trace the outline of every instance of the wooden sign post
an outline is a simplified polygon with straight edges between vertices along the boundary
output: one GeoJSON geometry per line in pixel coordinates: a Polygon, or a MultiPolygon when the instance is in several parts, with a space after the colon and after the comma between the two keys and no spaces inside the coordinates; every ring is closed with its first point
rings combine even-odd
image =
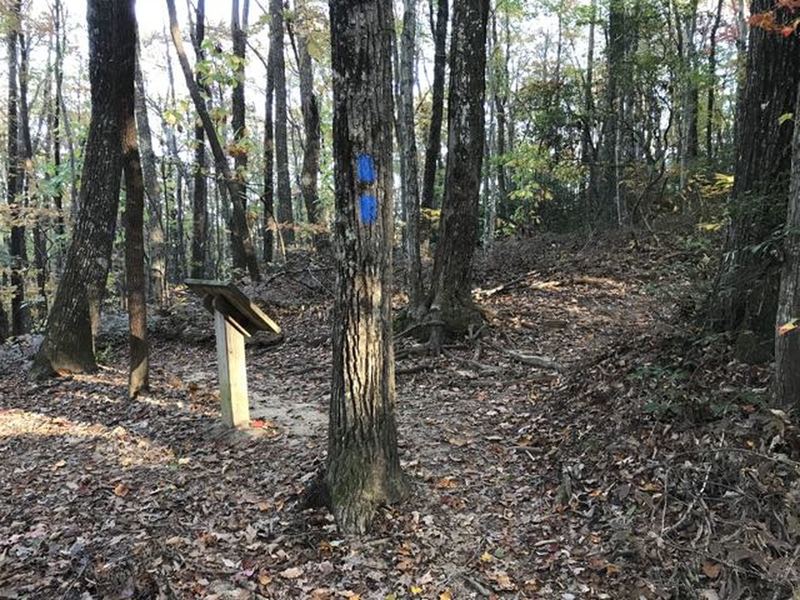
{"type": "Polygon", "coordinates": [[[206,280],[189,279],[185,281],[189,288],[204,297],[203,304],[214,316],[221,408],[223,422],[230,427],[248,427],[250,422],[247,386],[245,349],[245,337],[249,337],[258,331],[270,331],[277,334],[281,333],[280,327],[233,284],[206,280]]]}

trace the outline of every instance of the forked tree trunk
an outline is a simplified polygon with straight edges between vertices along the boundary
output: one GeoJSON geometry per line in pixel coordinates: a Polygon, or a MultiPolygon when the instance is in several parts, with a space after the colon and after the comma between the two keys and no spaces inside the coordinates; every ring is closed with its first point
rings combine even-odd
{"type": "MultiPolygon", "coordinates": [[[[125,86],[122,130],[121,134],[124,176],[126,193],[125,202],[125,265],[127,306],[129,318],[129,380],[128,395],[132,399],[149,386],[149,364],[147,334],[146,284],[144,261],[144,204],[145,188],[137,135],[137,125],[135,117],[136,95],[134,84],[134,73],[125,70],[117,75],[124,80],[120,83],[125,86]]],[[[134,36],[133,45],[137,48],[135,22],[133,27],[127,26],[119,32],[119,36],[134,36]]],[[[122,43],[126,45],[131,41],[125,38],[122,43]]]]}
{"type": "MultiPolygon", "coordinates": [[[[775,382],[776,403],[789,408],[800,406],[800,329],[795,329],[783,334],[779,329],[797,319],[800,323],[800,119],[795,118],[792,156],[791,179],[785,234],[784,254],[777,314],[777,323],[778,333],[775,339],[775,357],[776,361],[775,382]]],[[[794,115],[800,115],[800,93],[798,93],[798,101],[794,115]]]]}
{"type": "Polygon", "coordinates": [[[455,5],[450,56],[450,87],[448,107],[448,149],[445,192],[442,207],[439,242],[436,249],[430,299],[430,313],[434,320],[444,323],[443,327],[433,327],[431,340],[435,350],[441,342],[443,334],[462,335],[483,320],[470,296],[473,257],[478,235],[478,217],[480,182],[484,145],[484,113],[487,29],[489,0],[464,0],[455,5]]]}
{"type": "Polygon", "coordinates": [[[283,240],[288,244],[293,244],[295,235],[289,169],[288,140],[287,128],[288,124],[287,96],[285,66],[283,0],[270,0],[270,60],[273,72],[275,112],[274,117],[274,135],[277,176],[277,219],[283,240]]]}
{"type": "Polygon", "coordinates": [[[135,61],[135,17],[133,0],[89,0],[87,10],[87,18],[91,49],[89,71],[92,111],[88,136],[86,143],[80,195],[80,211],[74,229],[65,267],[48,321],[42,343],[36,355],[31,373],[35,377],[45,377],[54,374],[95,370],[94,337],[99,321],[100,308],[109,268],[117,215],[122,164],[121,118],[125,95],[133,81],[135,61]]]}
{"type": "Polygon", "coordinates": [[[330,9],[334,103],[333,138],[335,177],[337,279],[333,336],[333,373],[328,440],[327,489],[333,513],[341,532],[365,533],[379,505],[399,499],[405,490],[398,454],[394,413],[395,388],[391,314],[393,214],[392,171],[392,121],[393,109],[391,57],[393,13],[390,0],[330,0],[330,9]]]}
{"type": "MultiPolygon", "coordinates": [[[[738,128],[734,185],[730,201],[730,222],[722,262],[710,305],[712,322],[729,331],[750,330],[769,343],[773,335],[780,278],[780,247],[778,233],[785,221],[791,166],[792,123],[780,117],[794,111],[800,72],[800,38],[795,34],[788,37],[754,26],[750,32],[747,79],[737,117],[738,128]]],[[[773,9],[773,0],[754,0],[751,9],[754,14],[773,9]]],[[[778,19],[790,19],[791,15],[778,10],[778,19]]]]}
{"type": "Polygon", "coordinates": [[[441,145],[445,82],[445,72],[447,61],[448,0],[437,0],[437,13],[434,34],[434,45],[435,49],[434,64],[434,77],[432,91],[432,108],[431,119],[426,148],[421,201],[421,207],[429,209],[435,208],[435,188],[437,168],[441,151],[441,145]]]}
{"type": "Polygon", "coordinates": [[[414,87],[414,76],[416,40],[416,0],[404,0],[403,26],[400,57],[400,88],[399,133],[398,138],[401,148],[403,204],[406,221],[406,247],[408,279],[409,305],[411,316],[415,317],[424,311],[423,289],[420,250],[420,211],[419,186],[415,124],[414,87]]]}

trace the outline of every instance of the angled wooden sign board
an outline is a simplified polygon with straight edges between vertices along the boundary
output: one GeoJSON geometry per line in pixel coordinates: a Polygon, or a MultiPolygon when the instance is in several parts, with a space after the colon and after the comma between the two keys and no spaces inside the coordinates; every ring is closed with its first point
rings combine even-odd
{"type": "Polygon", "coordinates": [[[210,280],[188,279],[185,282],[189,289],[202,296],[205,308],[214,315],[221,407],[223,422],[230,427],[246,427],[250,424],[247,385],[245,349],[245,337],[249,337],[259,331],[270,331],[277,334],[281,333],[280,327],[233,284],[210,280]]]}

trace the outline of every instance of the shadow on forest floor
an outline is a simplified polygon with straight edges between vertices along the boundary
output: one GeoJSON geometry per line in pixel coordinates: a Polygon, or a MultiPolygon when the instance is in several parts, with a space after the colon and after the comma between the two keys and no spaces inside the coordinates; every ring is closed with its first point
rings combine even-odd
{"type": "Polygon", "coordinates": [[[324,457],[330,361],[328,295],[292,301],[289,283],[272,280],[269,297],[285,299],[272,307],[288,338],[280,348],[249,349],[249,386],[261,427],[252,434],[227,435],[218,424],[214,348],[156,336],[153,347],[154,391],[139,401],[125,399],[124,348],[117,348],[100,374],[34,385],[25,382],[22,358],[0,385],[0,598],[337,598],[467,598],[472,597],[589,598],[784,597],[797,579],[800,532],[797,429],[791,416],[764,408],[768,371],[732,361],[725,338],[704,335],[685,317],[710,264],[703,252],[682,243],[681,235],[665,235],[660,242],[624,238],[592,240],[555,236],[502,243],[478,265],[478,298],[489,318],[488,332],[476,343],[449,350],[440,358],[417,356],[398,361],[398,411],[402,462],[415,494],[404,504],[382,510],[371,537],[340,538],[327,512],[297,511],[296,500],[324,457]],[[525,359],[535,355],[559,364],[562,370],[535,368],[525,359]]]}

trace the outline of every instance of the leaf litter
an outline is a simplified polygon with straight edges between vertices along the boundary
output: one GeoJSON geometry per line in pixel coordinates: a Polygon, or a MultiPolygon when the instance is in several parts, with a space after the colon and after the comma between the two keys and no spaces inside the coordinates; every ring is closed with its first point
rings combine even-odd
{"type": "Polygon", "coordinates": [[[304,490],[324,461],[330,356],[330,268],[301,256],[250,290],[280,320],[286,339],[248,347],[248,372],[255,426],[250,432],[226,432],[219,423],[214,351],[209,319],[190,296],[180,296],[169,314],[154,319],[152,390],[134,402],[126,399],[124,332],[107,332],[103,342],[105,365],[98,373],[33,384],[23,374],[36,340],[30,337],[3,347],[0,358],[0,598],[316,598],[557,598],[789,598],[799,580],[800,534],[800,442],[795,415],[768,409],[768,369],[733,361],[728,339],[703,332],[693,321],[693,310],[711,273],[706,255],[678,234],[640,240],[620,235],[589,240],[555,236],[504,242],[478,264],[476,297],[488,316],[485,331],[435,359],[410,353],[398,363],[398,414],[402,463],[414,491],[408,502],[381,511],[370,537],[341,537],[326,510],[300,510],[304,490]]]}

